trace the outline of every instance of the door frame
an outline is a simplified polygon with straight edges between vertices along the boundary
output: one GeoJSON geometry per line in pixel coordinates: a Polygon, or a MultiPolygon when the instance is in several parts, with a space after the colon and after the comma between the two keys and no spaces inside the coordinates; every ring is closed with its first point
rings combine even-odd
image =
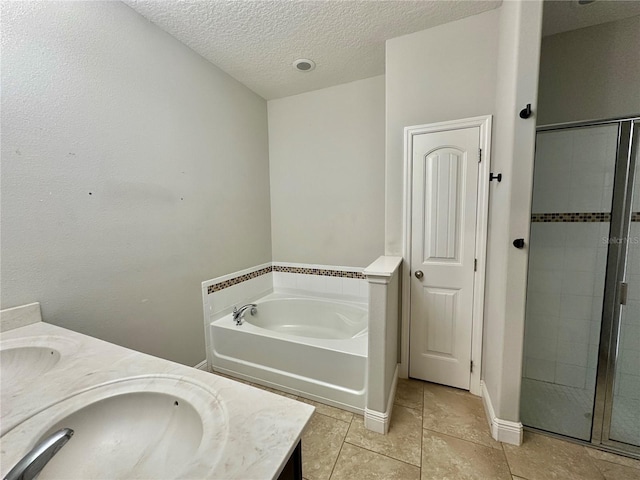
{"type": "MultiPolygon", "coordinates": [[[[416,135],[469,128],[479,127],[480,131],[479,143],[481,151],[481,160],[479,164],[475,251],[475,257],[478,262],[474,280],[471,358],[473,365],[470,381],[470,393],[481,396],[481,384],[484,308],[485,281],[486,275],[486,258],[488,227],[489,184],[491,150],[491,136],[492,114],[464,119],[404,127],[404,171],[403,200],[403,275],[411,275],[411,233],[413,156],[413,140],[416,135]]],[[[402,282],[402,308],[399,377],[408,379],[409,367],[409,348],[411,301],[410,284],[406,276],[402,282]]]]}

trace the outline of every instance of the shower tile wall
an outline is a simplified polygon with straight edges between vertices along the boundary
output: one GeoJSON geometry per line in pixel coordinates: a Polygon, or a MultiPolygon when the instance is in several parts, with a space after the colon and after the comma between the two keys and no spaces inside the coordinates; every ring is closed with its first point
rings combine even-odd
{"type": "Polygon", "coordinates": [[[609,223],[532,223],[530,264],[527,305],[525,377],[581,388],[594,384],[597,361],[607,248],[602,241],[608,234],[609,223]]]}
{"type": "Polygon", "coordinates": [[[559,218],[538,214],[571,213],[610,213],[617,141],[617,125],[537,133],[537,137],[528,277],[523,392],[521,410],[523,422],[528,425],[550,430],[562,423],[560,433],[588,440],[590,435],[606,265],[610,215],[573,219],[568,214],[559,218]]]}
{"type": "MultiPolygon", "coordinates": [[[[573,387],[592,389],[595,381],[609,229],[609,222],[534,222],[531,226],[525,353],[525,377],[573,387]]],[[[538,133],[534,179],[533,213],[609,213],[611,209],[617,130],[617,125],[573,130],[566,130],[538,133]]]]}

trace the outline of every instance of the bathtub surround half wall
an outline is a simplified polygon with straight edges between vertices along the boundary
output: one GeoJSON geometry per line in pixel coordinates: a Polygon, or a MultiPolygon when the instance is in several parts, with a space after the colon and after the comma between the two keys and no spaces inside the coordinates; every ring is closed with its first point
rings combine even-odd
{"type": "Polygon", "coordinates": [[[271,261],[270,203],[266,101],[120,2],[2,2],[2,186],[2,298],[2,308],[39,301],[47,322],[188,365],[194,365],[205,356],[198,287],[203,279],[271,261]]]}
{"type": "MultiPolygon", "coordinates": [[[[399,297],[401,257],[381,257],[365,269],[338,266],[282,263],[264,264],[202,283],[204,325],[207,338],[207,361],[210,368],[259,383],[364,414],[366,427],[383,434],[388,430],[398,375],[398,301],[399,297]],[[369,316],[368,325],[369,332],[366,338],[354,338],[353,348],[346,346],[344,352],[336,350],[336,355],[344,355],[344,362],[354,362],[364,346],[366,366],[354,379],[355,383],[364,381],[364,388],[358,396],[347,391],[356,387],[346,385],[333,394],[320,382],[307,382],[302,374],[284,378],[278,368],[266,368],[261,372],[251,368],[246,361],[236,361],[226,354],[214,359],[215,334],[227,334],[220,328],[226,328],[231,335],[234,329],[223,323],[234,307],[262,299],[273,293],[282,296],[300,296],[334,300],[368,307],[369,316]]],[[[333,356],[321,361],[320,355],[328,355],[333,347],[307,339],[310,354],[327,366],[334,361],[333,356]],[[322,351],[311,351],[319,347],[322,351]]],[[[264,337],[265,344],[279,341],[264,337]]],[[[357,370],[356,364],[347,369],[344,363],[345,369],[357,370]]]]}
{"type": "Polygon", "coordinates": [[[364,424],[367,429],[384,434],[388,433],[398,379],[398,335],[400,322],[399,305],[401,285],[402,257],[382,256],[365,269],[364,273],[369,284],[369,328],[367,368],[368,372],[366,406],[364,413],[364,424]]]}
{"type": "Polygon", "coordinates": [[[306,264],[296,264],[277,262],[270,262],[206,281],[202,283],[202,297],[204,317],[204,326],[206,337],[206,354],[208,367],[212,367],[210,347],[211,343],[209,323],[230,313],[234,307],[251,302],[272,292],[276,291],[298,295],[316,295],[363,303],[368,299],[368,287],[361,268],[306,264]]]}
{"type": "Polygon", "coordinates": [[[202,283],[204,321],[207,343],[207,363],[214,370],[269,387],[273,387],[341,408],[362,414],[366,400],[367,324],[350,333],[346,329],[366,312],[368,289],[361,268],[320,265],[275,263],[267,264],[202,283]],[[248,313],[241,328],[231,320],[232,308],[248,303],[257,303],[257,324],[253,324],[248,313]],[[351,320],[353,308],[362,312],[351,320]],[[332,301],[337,309],[333,314],[332,301]],[[273,323],[272,328],[262,322],[273,323]],[[335,325],[323,324],[335,321],[335,325]]]}

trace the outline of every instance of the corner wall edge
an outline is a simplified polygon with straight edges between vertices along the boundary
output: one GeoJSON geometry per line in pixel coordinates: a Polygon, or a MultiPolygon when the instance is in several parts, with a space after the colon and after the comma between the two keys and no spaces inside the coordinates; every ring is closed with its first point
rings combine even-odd
{"type": "Polygon", "coordinates": [[[482,401],[489,425],[492,437],[497,441],[513,445],[520,446],[523,441],[523,426],[521,422],[515,422],[501,419],[496,417],[495,412],[489,393],[483,380],[481,380],[482,401]]]}

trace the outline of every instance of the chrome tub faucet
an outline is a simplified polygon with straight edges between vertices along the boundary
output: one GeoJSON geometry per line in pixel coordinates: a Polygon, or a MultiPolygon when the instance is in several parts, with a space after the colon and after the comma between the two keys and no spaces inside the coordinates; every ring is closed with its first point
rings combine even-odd
{"type": "Polygon", "coordinates": [[[234,305],[233,314],[233,319],[237,325],[241,325],[244,317],[245,311],[250,308],[250,313],[252,316],[257,314],[257,304],[252,304],[247,304],[242,306],[238,308],[234,305]]]}

